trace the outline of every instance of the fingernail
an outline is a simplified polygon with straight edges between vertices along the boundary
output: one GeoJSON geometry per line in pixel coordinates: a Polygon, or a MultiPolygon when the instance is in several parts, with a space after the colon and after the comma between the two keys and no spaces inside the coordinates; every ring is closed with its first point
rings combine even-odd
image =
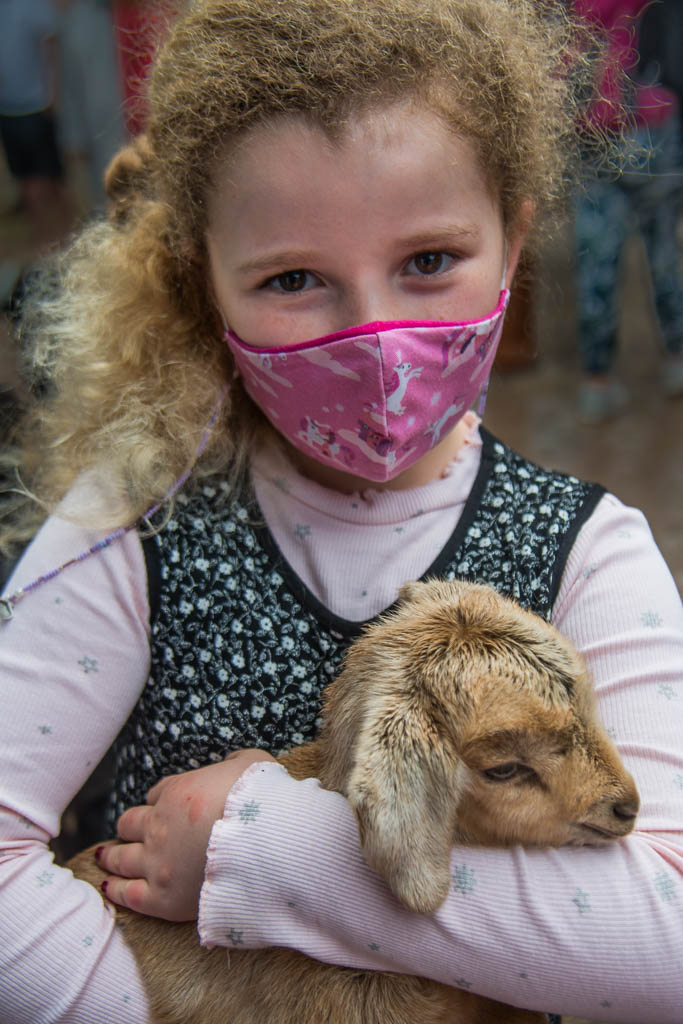
{"type": "Polygon", "coordinates": [[[100,887],[103,893],[106,895],[108,884],[108,882],[109,881],[105,880],[101,882],[100,887]]]}
{"type": "Polygon", "coordinates": [[[104,845],[99,845],[96,849],[94,853],[94,856],[96,860],[100,860],[99,859],[104,849],[104,845]]]}

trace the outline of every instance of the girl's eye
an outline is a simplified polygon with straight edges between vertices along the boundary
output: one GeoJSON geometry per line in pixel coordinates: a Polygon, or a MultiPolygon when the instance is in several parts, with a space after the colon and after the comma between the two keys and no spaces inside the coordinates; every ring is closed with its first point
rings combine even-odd
{"type": "Polygon", "coordinates": [[[313,275],[308,271],[301,269],[297,269],[280,274],[268,279],[263,286],[273,288],[277,291],[292,293],[303,291],[314,281],[313,275]]]}
{"type": "Polygon", "coordinates": [[[410,261],[407,268],[408,273],[412,273],[427,276],[441,273],[450,268],[454,258],[446,252],[429,251],[416,254],[410,261]]]}

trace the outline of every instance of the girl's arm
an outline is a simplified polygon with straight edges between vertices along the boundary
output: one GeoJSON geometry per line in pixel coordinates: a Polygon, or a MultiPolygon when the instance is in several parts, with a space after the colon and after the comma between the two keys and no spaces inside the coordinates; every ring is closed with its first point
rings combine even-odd
{"type": "MultiPolygon", "coordinates": [[[[61,815],[118,734],[146,681],[149,669],[149,618],[144,561],[139,540],[134,533],[43,584],[17,604],[13,619],[0,625],[0,1020],[19,1024],[104,1024],[142,1024],[148,1020],[146,1002],[136,967],[97,891],[55,865],[47,843],[59,833],[61,815]]],[[[98,537],[55,518],[48,521],[20,562],[4,591],[9,594],[89,547],[98,537]]]]}
{"type": "Polygon", "coordinates": [[[635,835],[605,849],[507,850],[455,847],[452,857],[452,888],[438,913],[422,917],[406,911],[361,860],[354,817],[342,797],[322,790],[316,781],[294,782],[279,766],[255,765],[246,771],[229,795],[224,818],[214,826],[200,909],[200,933],[204,943],[240,947],[291,946],[323,961],[423,975],[517,1005],[629,1024],[679,1024],[683,999],[680,953],[683,943],[683,613],[676,588],[642,516],[607,496],[580,534],[567,565],[553,622],[579,646],[594,676],[602,716],[641,792],[642,806],[635,835]]]}

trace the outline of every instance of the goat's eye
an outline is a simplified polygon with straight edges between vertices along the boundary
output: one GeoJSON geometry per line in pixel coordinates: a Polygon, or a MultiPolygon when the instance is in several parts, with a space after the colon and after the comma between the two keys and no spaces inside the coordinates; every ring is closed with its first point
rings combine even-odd
{"type": "Polygon", "coordinates": [[[507,781],[520,776],[530,774],[531,770],[525,764],[516,762],[502,764],[483,770],[482,774],[487,778],[493,781],[507,781]]]}

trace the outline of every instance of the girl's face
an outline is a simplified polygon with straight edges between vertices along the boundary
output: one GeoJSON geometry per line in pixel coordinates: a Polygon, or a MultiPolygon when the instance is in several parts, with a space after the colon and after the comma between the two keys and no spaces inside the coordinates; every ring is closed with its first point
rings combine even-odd
{"type": "Polygon", "coordinates": [[[503,272],[509,287],[520,252],[522,233],[506,241],[500,205],[491,192],[470,141],[450,133],[441,120],[426,108],[403,102],[353,118],[339,140],[333,141],[302,118],[285,116],[246,134],[220,167],[209,202],[207,240],[213,286],[221,312],[232,331],[251,346],[287,346],[375,320],[460,320],[485,316],[497,306],[503,272]]]}

